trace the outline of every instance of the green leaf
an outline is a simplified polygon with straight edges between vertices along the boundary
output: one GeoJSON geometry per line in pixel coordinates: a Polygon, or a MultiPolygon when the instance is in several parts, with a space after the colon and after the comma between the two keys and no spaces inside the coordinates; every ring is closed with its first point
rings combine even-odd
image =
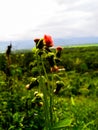
{"type": "Polygon", "coordinates": [[[83,129],[81,130],[85,130],[86,129],[87,130],[87,127],[90,125],[94,125],[94,120],[91,121],[84,125],[83,129]]]}
{"type": "Polygon", "coordinates": [[[71,98],[71,102],[74,107],[75,105],[74,98],[72,96],[71,98]]]}
{"type": "Polygon", "coordinates": [[[56,129],[63,128],[70,126],[71,126],[71,124],[73,120],[74,119],[68,118],[70,119],[66,119],[62,120],[54,125],[54,126],[52,130],[56,129]]]}
{"type": "Polygon", "coordinates": [[[20,116],[18,112],[16,112],[13,116],[14,121],[19,121],[20,116]]]}
{"type": "Polygon", "coordinates": [[[13,126],[9,126],[11,127],[7,130],[14,130],[15,128],[16,127],[12,125],[13,126]]]}

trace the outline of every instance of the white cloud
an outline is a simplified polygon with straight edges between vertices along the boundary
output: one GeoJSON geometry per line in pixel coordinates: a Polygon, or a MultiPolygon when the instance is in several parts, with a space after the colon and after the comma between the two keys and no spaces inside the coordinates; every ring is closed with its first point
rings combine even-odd
{"type": "Polygon", "coordinates": [[[98,28],[97,24],[98,14],[97,15],[98,10],[97,6],[98,4],[97,0],[66,0],[68,1],[60,0],[54,1],[57,2],[59,8],[56,14],[52,17],[51,16],[51,20],[47,23],[40,27],[43,31],[43,32],[47,32],[52,33],[54,37],[79,37],[98,36],[98,28]]]}
{"type": "Polygon", "coordinates": [[[98,28],[97,24],[98,18],[98,4],[97,0],[0,0],[0,40],[6,40],[27,39],[31,39],[35,37],[42,37],[45,33],[53,35],[53,37],[62,37],[91,36],[98,36],[98,28]]]}
{"type": "Polygon", "coordinates": [[[18,37],[22,38],[21,37],[25,32],[29,32],[27,31],[29,30],[37,28],[35,27],[43,23],[49,18],[51,17],[54,12],[55,4],[51,5],[51,1],[49,0],[40,0],[42,1],[36,0],[0,0],[0,32],[0,39],[6,39],[15,38],[17,39],[18,37]]]}

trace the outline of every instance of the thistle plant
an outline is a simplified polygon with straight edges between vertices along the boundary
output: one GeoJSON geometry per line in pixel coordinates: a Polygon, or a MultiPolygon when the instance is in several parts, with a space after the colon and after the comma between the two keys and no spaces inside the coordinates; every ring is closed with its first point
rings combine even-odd
{"type": "MultiPolygon", "coordinates": [[[[38,51],[37,56],[38,57],[39,55],[41,63],[43,71],[44,71],[44,78],[41,76],[41,80],[40,78],[39,82],[40,80],[39,85],[40,86],[43,93],[44,110],[45,122],[45,128],[46,130],[50,130],[52,123],[52,113],[51,108],[52,110],[51,103],[50,105],[51,101],[51,98],[49,97],[51,97],[48,92],[47,90],[50,90],[50,86],[47,72],[46,71],[44,60],[51,51],[50,52],[50,47],[54,46],[53,45],[53,41],[51,37],[51,36],[44,35],[44,38],[42,38],[38,40],[39,39],[34,40],[36,43],[37,53],[38,51]],[[47,85],[44,81],[46,80],[47,81],[47,85]],[[43,79],[45,78],[45,80],[43,79]],[[48,102],[50,101],[50,103],[48,102]]],[[[54,66],[54,62],[53,60],[49,60],[53,62],[49,63],[53,65],[51,66],[54,66]]],[[[48,57],[49,59],[52,57],[48,57]]]]}
{"type": "Polygon", "coordinates": [[[56,64],[55,57],[60,58],[62,48],[61,50],[60,46],[59,49],[56,50],[56,54],[52,52],[51,47],[55,46],[54,45],[54,43],[52,37],[49,35],[44,35],[44,37],[42,38],[38,38],[34,39],[35,44],[36,48],[36,54],[37,66],[39,71],[39,75],[38,79],[34,78],[33,82],[32,82],[26,86],[26,89],[30,90],[30,89],[34,87],[32,86],[38,85],[39,87],[39,92],[43,93],[43,105],[44,111],[45,125],[44,130],[50,130],[53,126],[54,125],[53,118],[53,103],[54,97],[53,93],[54,94],[53,90],[54,82],[53,75],[55,71],[56,73],[59,69],[59,68],[56,64]],[[47,66],[46,64],[46,60],[48,63],[48,65],[50,69],[50,72],[52,76],[51,75],[52,79],[51,77],[51,84],[50,82],[46,67],[47,66]],[[43,74],[41,73],[42,71],[43,69],[43,74]]]}

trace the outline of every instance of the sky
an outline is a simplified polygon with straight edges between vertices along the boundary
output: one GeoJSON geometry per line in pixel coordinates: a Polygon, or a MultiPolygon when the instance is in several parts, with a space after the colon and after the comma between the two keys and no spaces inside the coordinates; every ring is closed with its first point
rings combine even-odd
{"type": "Polygon", "coordinates": [[[50,35],[54,38],[60,38],[79,37],[97,37],[98,35],[98,24],[97,26],[98,18],[98,0],[0,0],[0,41],[13,40],[25,40],[43,37],[44,35],[45,34],[50,35]]]}

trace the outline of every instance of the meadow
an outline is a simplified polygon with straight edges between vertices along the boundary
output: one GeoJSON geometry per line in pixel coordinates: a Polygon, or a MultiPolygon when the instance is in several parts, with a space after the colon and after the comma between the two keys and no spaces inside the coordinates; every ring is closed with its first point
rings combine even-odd
{"type": "Polygon", "coordinates": [[[64,47],[59,54],[56,49],[46,49],[44,53],[41,48],[33,48],[32,51],[27,51],[11,52],[9,59],[6,57],[6,53],[0,54],[0,130],[97,130],[98,128],[98,46],[90,46],[86,47],[85,46],[81,47],[64,47]]]}

